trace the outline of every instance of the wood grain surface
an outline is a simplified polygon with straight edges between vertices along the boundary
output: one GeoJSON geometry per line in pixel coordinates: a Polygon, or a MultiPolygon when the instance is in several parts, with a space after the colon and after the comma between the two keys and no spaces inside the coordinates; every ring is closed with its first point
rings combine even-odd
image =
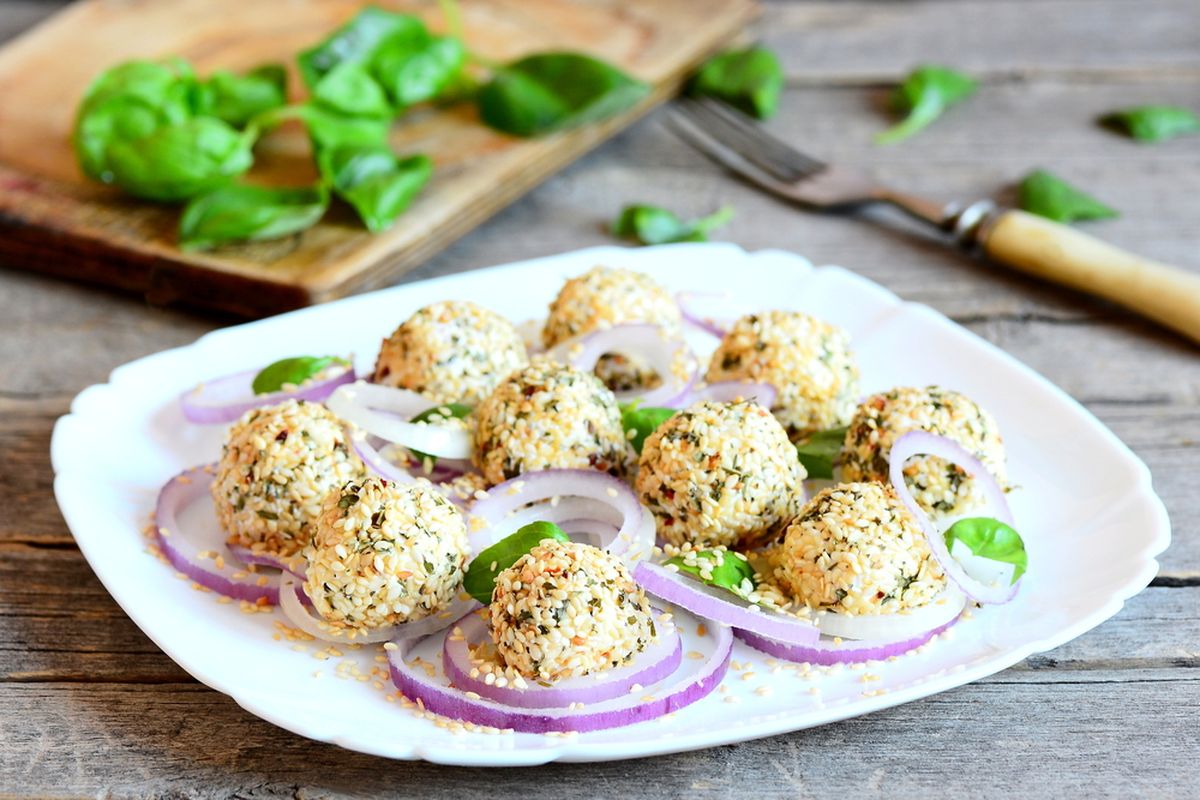
{"type": "MultiPolygon", "coordinates": [[[[183,343],[231,320],[156,308],[128,298],[21,272],[0,272],[0,696],[0,797],[476,797],[930,798],[1196,797],[1200,691],[1200,362],[1192,346],[1114,307],[966,259],[900,223],[882,229],[858,220],[803,215],[726,178],[675,141],[652,114],[411,273],[412,280],[609,241],[602,226],[624,202],[658,202],[692,215],[729,201],[739,214],[722,235],[749,248],[782,247],[853,269],[912,300],[930,304],[1046,375],[1091,409],[1148,463],[1174,523],[1174,540],[1154,584],[1108,622],[1078,640],[972,685],[860,719],[744,744],[644,761],[491,771],[380,761],[286,734],[191,680],[132,625],[93,577],[54,506],[48,445],[51,427],[75,393],[131,358],[183,343]]],[[[1192,0],[996,0],[992,2],[831,2],[772,3],[755,33],[785,56],[790,82],[774,129],[824,156],[862,165],[899,186],[947,198],[1003,196],[1023,173],[1038,165],[1056,171],[1120,210],[1123,216],[1085,229],[1140,254],[1199,272],[1200,138],[1142,147],[1094,127],[1093,117],[1115,107],[1148,102],[1200,103],[1200,7],[1192,0]],[[984,78],[980,94],[908,143],[874,148],[870,137],[886,123],[882,85],[921,59],[966,66],[984,78]]],[[[45,0],[0,1],[0,33],[13,34],[58,6],[45,0]]]]}
{"type": "MultiPolygon", "coordinates": [[[[427,153],[435,164],[434,178],[388,232],[371,235],[345,205],[337,204],[317,225],[299,234],[270,241],[225,246],[208,252],[183,252],[177,247],[178,207],[139,201],[81,175],[69,141],[76,104],[96,74],[129,58],[184,57],[202,76],[218,68],[245,70],[266,63],[294,64],[295,54],[323,38],[364,4],[359,0],[255,0],[83,0],[0,50],[0,255],[11,265],[140,293],[156,304],[176,303],[257,317],[381,286],[432,255],[668,97],[697,64],[739,32],[754,13],[753,0],[646,0],[636,3],[555,0],[477,0],[462,4],[464,36],[474,54],[503,62],[527,53],[555,49],[580,50],[610,61],[652,85],[649,95],[632,109],[602,123],[537,139],[520,139],[494,132],[479,122],[472,105],[416,109],[392,129],[391,145],[398,153],[427,153]]],[[[307,135],[299,123],[286,123],[260,140],[249,181],[271,185],[307,185],[316,180],[307,135]]],[[[445,28],[435,0],[384,0],[380,5],[418,14],[434,29],[445,28]]],[[[291,97],[297,97],[299,79],[292,75],[291,97]]]]}

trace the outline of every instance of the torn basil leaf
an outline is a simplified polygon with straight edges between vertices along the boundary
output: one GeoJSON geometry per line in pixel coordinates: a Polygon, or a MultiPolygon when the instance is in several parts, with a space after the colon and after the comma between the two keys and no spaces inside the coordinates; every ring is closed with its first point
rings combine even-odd
{"type": "Polygon", "coordinates": [[[806,441],[796,445],[797,454],[801,463],[806,469],[808,479],[834,479],[833,470],[835,462],[842,449],[848,428],[844,426],[816,432],[806,441]]]}
{"type": "Polygon", "coordinates": [[[354,207],[367,229],[374,233],[388,229],[399,215],[406,209],[431,177],[433,169],[432,160],[424,155],[415,155],[404,158],[397,158],[386,145],[337,147],[329,154],[324,167],[336,193],[354,207]]]}
{"type": "Polygon", "coordinates": [[[497,576],[510,567],[544,540],[551,539],[562,542],[571,540],[554,522],[536,521],[521,528],[513,534],[486,548],[470,562],[464,575],[463,586],[466,592],[485,606],[491,603],[497,576]]]}
{"type": "Polygon", "coordinates": [[[248,185],[230,185],[192,198],[185,207],[180,219],[180,244],[185,249],[205,249],[229,242],[262,240],[283,237],[309,228],[323,216],[329,204],[329,192],[324,186],[297,188],[272,188],[248,185]]]}
{"type": "Polygon", "coordinates": [[[1188,108],[1176,106],[1160,105],[1148,105],[1112,112],[1099,118],[1102,124],[1125,133],[1137,140],[1151,142],[1163,141],[1187,134],[1200,133],[1200,116],[1188,108]]]}
{"type": "Polygon", "coordinates": [[[1045,170],[1034,170],[1022,180],[1018,188],[1019,206],[1024,210],[1060,222],[1067,222],[1118,217],[1118,212],[1045,170]]]}
{"type": "Polygon", "coordinates": [[[640,407],[640,401],[620,405],[622,425],[627,437],[632,430],[633,436],[629,440],[635,451],[640,454],[647,438],[660,426],[676,413],[675,409],[651,407],[640,407]]]}
{"type": "Polygon", "coordinates": [[[783,70],[776,55],[762,46],[723,52],[703,64],[690,83],[690,93],[713,96],[759,119],[767,119],[776,113],[784,80],[783,70]]]}
{"type": "Polygon", "coordinates": [[[1008,525],[996,519],[983,517],[960,519],[944,532],[944,537],[947,548],[953,550],[955,541],[961,541],[975,556],[1013,565],[1013,571],[1011,583],[1015,583],[1027,571],[1028,559],[1023,539],[1017,531],[1008,525]]]}
{"type": "Polygon", "coordinates": [[[703,569],[699,563],[688,564],[684,556],[677,556],[667,559],[663,565],[675,565],[679,571],[690,575],[708,585],[725,589],[743,598],[749,594],[745,582],[749,581],[750,592],[757,586],[755,579],[755,571],[748,561],[733,551],[720,551],[720,564],[716,565],[718,558],[718,551],[701,550],[694,553],[697,562],[703,560],[714,562],[710,570],[703,569]]]}
{"type": "Polygon", "coordinates": [[[260,371],[253,380],[252,389],[255,395],[268,394],[282,390],[285,385],[298,386],[334,364],[349,367],[350,363],[345,359],[333,356],[318,357],[308,356],[299,356],[280,360],[269,365],[260,371]]]}
{"type": "Polygon", "coordinates": [[[977,85],[976,81],[968,75],[946,67],[927,65],[914,70],[893,93],[891,99],[893,108],[906,115],[905,119],[893,127],[876,136],[876,143],[893,143],[909,137],[923,129],[943,114],[946,109],[960,102],[975,92],[977,85]]]}
{"type": "Polygon", "coordinates": [[[650,245],[683,242],[706,242],[711,231],[727,223],[733,216],[733,208],[725,205],[712,214],[694,220],[684,221],[671,211],[652,205],[637,204],[626,206],[610,228],[615,236],[631,240],[643,245],[650,245]]]}

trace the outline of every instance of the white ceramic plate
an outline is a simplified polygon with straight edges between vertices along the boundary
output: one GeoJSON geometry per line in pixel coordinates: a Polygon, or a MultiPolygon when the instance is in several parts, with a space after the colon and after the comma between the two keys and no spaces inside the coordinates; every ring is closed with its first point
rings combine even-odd
{"type": "Polygon", "coordinates": [[[211,333],[191,345],[149,356],[114,370],[108,383],[82,391],[53,433],[52,452],[57,500],[84,554],[113,597],[153,641],[198,680],[229,695],[250,712],[301,735],[382,756],[469,765],[528,765],[554,760],[591,761],[643,756],[714,746],[827,723],[940,692],[989,674],[1072,639],[1112,616],[1157,573],[1155,558],[1169,543],[1169,521],[1144,464],[1093,416],[1041,376],[927,307],[902,302],[886,289],[837,267],[815,268],[796,255],[771,250],[749,254],[730,244],[707,244],[638,249],[592,249],[397,287],[211,333]],[[792,669],[774,673],[764,657],[739,643],[733,657],[756,675],[730,670],[725,689],[665,720],[577,736],[453,734],[388,701],[373,681],[337,680],[337,663],[347,659],[368,673],[378,651],[365,649],[325,662],[272,638],[278,613],[246,614],[194,589],[146,552],[142,532],[159,486],[182,468],[216,459],[224,429],[185,424],[175,398],[198,381],[298,354],[356,352],[360,369],[370,368],[380,340],[419,306],[443,299],[471,299],[519,321],[541,316],[563,280],[599,263],[648,271],[671,289],[730,290],[738,305],[751,309],[794,308],[818,315],[850,330],[861,367],[864,391],[935,383],[967,393],[996,415],[1007,442],[1014,513],[1028,545],[1031,567],[1015,602],[979,612],[924,652],[862,671],[848,670],[804,680],[792,669]],[[769,684],[769,697],[754,691],[769,684]]]}

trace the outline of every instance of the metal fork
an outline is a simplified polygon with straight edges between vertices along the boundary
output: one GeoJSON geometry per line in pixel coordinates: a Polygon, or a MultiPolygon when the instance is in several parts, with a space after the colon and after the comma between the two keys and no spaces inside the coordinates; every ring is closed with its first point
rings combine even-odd
{"type": "Polygon", "coordinates": [[[941,203],[886,187],[861,172],[823,162],[799,151],[764,130],[757,122],[734,108],[710,98],[679,98],[667,118],[674,132],[710,159],[759,187],[809,209],[848,214],[872,204],[887,204],[950,235],[955,242],[969,250],[980,249],[994,262],[1116,302],[1157,321],[1200,343],[1200,275],[1134,255],[1069,227],[1019,210],[999,208],[988,199],[969,203],[941,203]]]}

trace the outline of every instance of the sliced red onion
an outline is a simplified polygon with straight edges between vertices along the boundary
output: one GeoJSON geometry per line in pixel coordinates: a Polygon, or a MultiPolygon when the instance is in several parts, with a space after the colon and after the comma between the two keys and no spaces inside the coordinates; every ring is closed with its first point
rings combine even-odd
{"type": "Polygon", "coordinates": [[[156,505],[154,523],[160,549],[172,566],[197,584],[228,597],[253,603],[264,602],[275,605],[279,599],[279,576],[245,572],[230,563],[218,568],[216,556],[223,548],[223,542],[198,540],[197,532],[188,530],[180,524],[179,515],[186,507],[203,498],[211,501],[209,488],[213,480],[212,465],[187,470],[171,479],[160,491],[156,505]]]}
{"type": "Polygon", "coordinates": [[[444,678],[430,677],[422,667],[407,661],[415,645],[412,639],[397,641],[398,648],[388,652],[393,683],[404,696],[420,703],[427,712],[479,725],[530,733],[569,732],[587,732],[623,726],[657,718],[679,710],[705,697],[718,686],[727,671],[732,650],[732,635],[729,629],[714,625],[706,633],[715,639],[715,652],[703,661],[684,660],[679,670],[663,685],[647,690],[653,699],[648,699],[639,692],[588,705],[576,710],[559,708],[530,710],[482,698],[469,697],[465,692],[445,685],[444,678]]]}
{"type": "Polygon", "coordinates": [[[820,631],[812,621],[773,611],[740,599],[726,590],[711,586],[649,561],[643,561],[635,567],[633,578],[645,590],[694,614],[734,628],[749,630],[774,639],[796,644],[811,644],[819,641],[820,631]]]}
{"type": "Polygon", "coordinates": [[[958,620],[958,616],[937,627],[919,634],[878,640],[836,642],[831,639],[823,639],[812,645],[799,645],[782,642],[745,630],[735,630],[733,634],[750,646],[773,657],[795,662],[823,665],[844,664],[886,659],[895,656],[900,656],[922,645],[949,628],[958,620]]]}
{"type": "MultiPolygon", "coordinates": [[[[616,536],[603,547],[630,565],[650,554],[654,544],[655,528],[653,517],[640,503],[629,485],[608,474],[586,469],[554,469],[527,473],[493,487],[471,507],[470,516],[482,521],[483,537],[471,536],[486,543],[473,548],[477,551],[501,539],[529,522],[540,520],[555,522],[584,518],[593,519],[619,526],[616,536]]],[[[470,531],[482,530],[477,522],[469,526],[470,531]]]]}
{"type": "Polygon", "coordinates": [[[938,627],[958,617],[965,606],[965,596],[956,589],[950,588],[925,604],[914,608],[892,613],[854,615],[824,611],[817,611],[812,614],[822,635],[857,640],[885,640],[916,636],[938,627]]]}
{"type": "Polygon", "coordinates": [[[683,319],[687,323],[719,339],[723,338],[727,333],[731,323],[726,320],[717,320],[703,315],[695,309],[695,301],[703,298],[714,299],[718,298],[727,300],[729,296],[727,292],[705,292],[683,291],[676,294],[676,301],[683,319]]]}
{"type": "Polygon", "coordinates": [[[1013,519],[1003,490],[988,469],[976,458],[955,441],[924,431],[910,431],[896,439],[888,456],[891,482],[898,496],[916,519],[925,534],[932,554],[952,583],[959,587],[968,597],[982,604],[1004,604],[1016,595],[1021,582],[1006,584],[994,581],[986,582],[971,576],[961,563],[950,554],[942,533],[915,500],[904,479],[903,470],[905,462],[913,456],[924,455],[937,456],[966,470],[983,490],[994,518],[1013,527],[1013,519]]]}
{"type": "Polygon", "coordinates": [[[279,404],[289,399],[322,402],[340,386],[353,382],[356,376],[352,368],[346,368],[328,378],[307,382],[295,390],[255,395],[251,386],[259,370],[240,372],[200,384],[180,397],[181,410],[185,418],[191,422],[201,424],[228,423],[240,419],[243,414],[252,409],[279,404]]]}
{"type": "Polygon", "coordinates": [[[491,641],[487,623],[477,614],[469,614],[457,622],[453,636],[446,636],[443,645],[443,668],[454,687],[463,691],[472,691],[484,698],[519,708],[565,708],[575,703],[592,704],[628,695],[633,686],[647,687],[674,674],[682,662],[682,642],[674,624],[657,618],[662,612],[655,611],[658,637],[627,664],[595,674],[567,678],[546,686],[534,680],[526,680],[526,688],[517,688],[508,680],[504,686],[487,683],[484,678],[470,676],[474,668],[469,648],[491,641]]]}
{"type": "Polygon", "coordinates": [[[251,564],[270,568],[285,572],[289,572],[303,579],[306,566],[305,558],[300,553],[288,558],[269,553],[256,551],[241,545],[226,544],[226,550],[232,557],[243,564],[251,564]]]}
{"type": "Polygon", "coordinates": [[[351,430],[349,437],[354,451],[368,468],[372,472],[382,478],[401,484],[412,484],[416,479],[410,471],[400,467],[384,456],[376,442],[380,441],[377,437],[373,437],[361,430],[351,430]]]}
{"type": "Polygon", "coordinates": [[[471,455],[471,437],[468,430],[427,423],[413,423],[406,420],[425,410],[437,405],[421,395],[407,390],[359,381],[352,384],[339,387],[325,402],[330,411],[346,422],[380,438],[439,458],[466,459],[471,455]]]}
{"type": "Polygon", "coordinates": [[[684,407],[696,402],[705,401],[728,403],[743,399],[753,400],[768,409],[774,405],[777,395],[775,387],[768,383],[737,381],[722,381],[695,387],[691,390],[685,402],[678,407],[684,407]]]}
{"type": "Polygon", "coordinates": [[[661,385],[651,390],[637,390],[615,393],[620,402],[641,401],[642,405],[671,408],[687,392],[690,381],[680,379],[673,371],[673,367],[680,359],[689,364],[692,359],[689,348],[684,340],[669,337],[661,326],[645,323],[618,325],[593,331],[559,344],[548,351],[552,358],[580,370],[592,371],[602,356],[613,353],[637,356],[646,360],[661,379],[661,385]]]}
{"type": "Polygon", "coordinates": [[[319,640],[333,642],[376,643],[399,639],[419,638],[442,630],[450,626],[465,613],[469,613],[480,605],[471,598],[458,597],[446,607],[428,616],[409,622],[365,630],[333,628],[316,613],[307,597],[301,579],[290,573],[284,573],[279,585],[279,605],[286,618],[299,629],[319,640]]]}

